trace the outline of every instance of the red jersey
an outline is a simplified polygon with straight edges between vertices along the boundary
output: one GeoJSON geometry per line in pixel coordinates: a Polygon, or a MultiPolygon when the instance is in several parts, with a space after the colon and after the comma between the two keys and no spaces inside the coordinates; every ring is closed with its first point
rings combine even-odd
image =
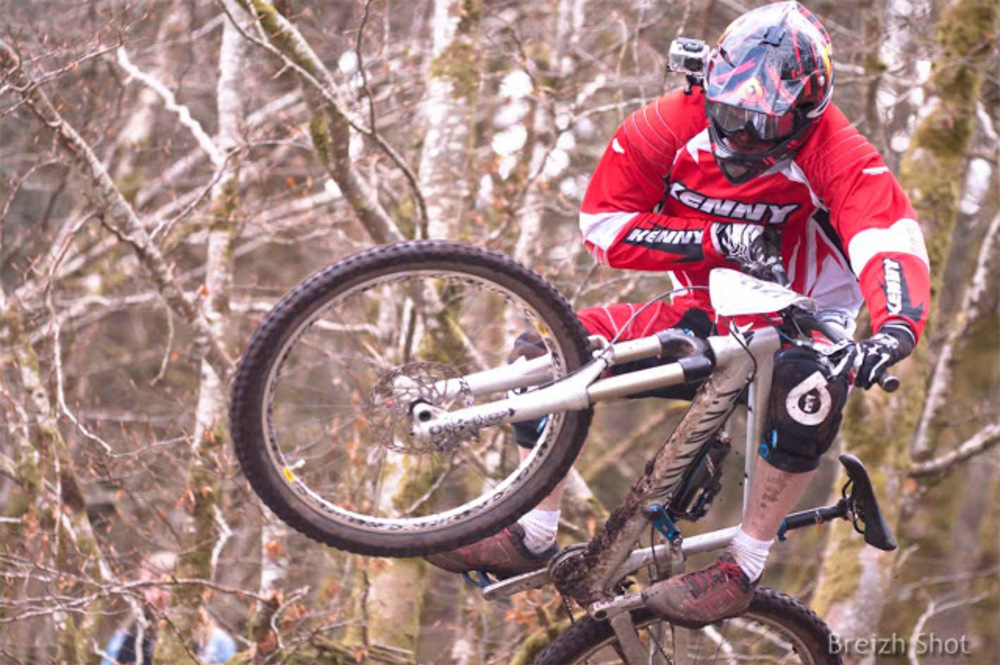
{"type": "MultiPolygon", "coordinates": [[[[822,114],[806,143],[793,157],[743,184],[732,185],[720,171],[711,150],[703,95],[678,90],[633,113],[619,128],[593,174],[582,205],[580,227],[586,245],[595,259],[611,267],[672,272],[683,286],[707,286],[710,269],[722,266],[734,268],[713,248],[708,227],[713,222],[744,222],[781,225],[783,263],[795,290],[816,300],[821,309],[839,311],[853,319],[864,301],[868,305],[874,331],[891,319],[905,321],[919,338],[926,321],[929,298],[929,262],[921,231],[909,200],[877,151],[833,104],[822,114]]],[[[711,311],[707,291],[694,289],[675,299],[676,304],[711,311]]]]}

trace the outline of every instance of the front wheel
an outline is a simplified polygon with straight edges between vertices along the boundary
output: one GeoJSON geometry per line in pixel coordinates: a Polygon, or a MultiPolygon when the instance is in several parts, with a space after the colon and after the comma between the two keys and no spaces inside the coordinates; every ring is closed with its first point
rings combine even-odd
{"type": "MultiPolygon", "coordinates": [[[[716,664],[771,663],[813,665],[839,665],[843,662],[837,651],[837,643],[825,623],[807,607],[782,593],[768,589],[758,589],[750,606],[744,614],[695,630],[672,626],[658,618],[648,610],[636,610],[631,615],[647,655],[643,662],[667,664],[678,663],[716,664]]],[[[534,665],[606,664],[624,662],[616,637],[609,622],[587,618],[573,625],[534,659],[534,665]]]]}
{"type": "Polygon", "coordinates": [[[421,440],[409,435],[416,407],[446,411],[505,399],[503,390],[473,394],[464,375],[505,366],[516,337],[528,330],[542,345],[543,381],[566,376],[590,359],[586,333],[567,301],[538,274],[497,253],[464,244],[439,241],[416,241],[376,248],[348,258],[310,277],[286,296],[267,314],[242,356],[232,389],[231,434],[243,471],[260,498],[283,520],[312,539],[352,552],[383,556],[416,556],[444,551],[493,534],[538,503],[568,471],[585,437],[591,416],[590,410],[552,414],[537,425],[538,442],[529,453],[515,445],[512,425],[489,424],[475,431],[447,431],[436,439],[421,440]]]}

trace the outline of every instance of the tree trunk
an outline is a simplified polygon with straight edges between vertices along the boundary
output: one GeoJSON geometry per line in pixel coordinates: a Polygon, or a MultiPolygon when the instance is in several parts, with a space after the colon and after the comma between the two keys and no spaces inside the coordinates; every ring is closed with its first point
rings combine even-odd
{"type": "MultiPolygon", "coordinates": [[[[553,176],[549,170],[550,162],[557,149],[558,132],[555,125],[553,99],[548,99],[546,90],[536,89],[535,93],[537,97],[532,105],[530,136],[529,144],[531,149],[527,172],[527,182],[519,212],[519,233],[513,253],[515,260],[530,264],[545,244],[541,239],[542,225],[546,200],[550,198],[549,185],[553,176]]],[[[553,70],[561,76],[568,74],[571,63],[565,52],[571,43],[572,26],[582,23],[584,11],[583,3],[578,0],[559,0],[554,14],[555,28],[552,42],[541,45],[539,67],[553,70]]]]}
{"type": "MultiPolygon", "coordinates": [[[[150,141],[154,135],[156,109],[161,101],[159,96],[149,87],[143,86],[138,93],[137,105],[117,137],[116,152],[120,155],[114,173],[114,178],[129,200],[133,200],[133,195],[141,185],[140,179],[136,171],[141,151],[149,148],[150,141]]],[[[175,39],[189,28],[188,24],[190,17],[187,5],[181,2],[171,1],[159,28],[156,41],[161,44],[175,39]]],[[[158,80],[167,80],[173,62],[177,55],[177,47],[163,46],[156,55],[155,64],[149,73],[158,80]]]]}
{"type": "MultiPolygon", "coordinates": [[[[220,542],[217,521],[222,519],[219,505],[220,479],[224,474],[221,452],[225,441],[226,390],[214,367],[205,358],[201,365],[201,376],[195,421],[193,456],[187,482],[186,505],[190,518],[184,529],[177,572],[179,577],[213,581],[220,542]]],[[[239,206],[239,183],[238,160],[225,160],[215,166],[222,173],[212,188],[208,220],[203,311],[216,339],[223,339],[228,315],[234,245],[238,228],[239,206]]],[[[231,23],[225,23],[219,57],[219,77],[217,87],[218,136],[215,142],[222,153],[236,148],[240,139],[242,78],[245,67],[246,44],[231,23]]],[[[173,590],[171,607],[173,630],[163,630],[157,642],[156,659],[165,662],[180,663],[189,661],[188,646],[194,636],[205,633],[207,627],[202,608],[205,595],[203,589],[192,585],[173,590]]]]}
{"type": "Polygon", "coordinates": [[[389,648],[400,653],[407,662],[416,662],[415,656],[420,635],[423,589],[427,565],[422,559],[395,559],[391,560],[372,560],[365,566],[368,579],[368,591],[366,601],[366,612],[369,644],[373,647],[389,648]]]}
{"type": "Polygon", "coordinates": [[[432,23],[433,43],[422,113],[427,128],[421,152],[419,170],[419,186],[427,202],[428,222],[427,236],[433,238],[457,238],[461,233],[472,186],[470,181],[474,115],[478,93],[479,71],[477,48],[479,38],[480,0],[435,0],[432,23]]]}
{"type": "MultiPolygon", "coordinates": [[[[882,154],[892,171],[898,172],[901,155],[909,146],[916,123],[913,107],[921,103],[924,92],[917,84],[918,75],[916,62],[922,58],[930,58],[925,52],[924,41],[916,33],[919,24],[931,20],[931,3],[926,0],[887,0],[881,30],[882,36],[875,42],[879,45],[877,63],[883,66],[875,93],[881,128],[871,128],[871,133],[880,132],[889,150],[882,154]]],[[[870,63],[866,57],[866,70],[870,63]]],[[[880,150],[884,144],[879,143],[880,150]]]]}
{"type": "Polygon", "coordinates": [[[322,164],[356,212],[360,221],[373,241],[380,244],[402,241],[405,237],[378,199],[377,190],[365,180],[352,161],[349,152],[351,125],[347,116],[346,103],[331,74],[295,26],[270,3],[263,0],[240,0],[243,5],[257,17],[267,34],[271,46],[289,63],[295,65],[312,79],[303,81],[303,96],[312,114],[309,128],[313,144],[322,164]]]}
{"type": "MultiPolygon", "coordinates": [[[[981,75],[999,12],[994,0],[960,0],[945,7],[935,33],[942,52],[930,83],[932,112],[920,123],[902,165],[901,183],[909,192],[927,238],[932,268],[932,302],[936,302],[941,286],[940,272],[948,255],[958,207],[958,193],[962,180],[963,164],[972,133],[981,75]]],[[[907,447],[920,417],[928,371],[926,343],[921,345],[913,358],[897,367],[905,390],[892,396],[874,391],[866,395],[855,394],[847,408],[843,435],[849,452],[860,455],[872,473],[873,482],[889,524],[898,527],[905,474],[909,464],[907,447]]],[[[834,525],[825,555],[815,602],[818,611],[844,637],[867,635],[877,626],[892,580],[893,556],[866,547],[845,523],[834,525]]]]}
{"type": "Polygon", "coordinates": [[[859,8],[862,14],[862,34],[868,49],[865,54],[863,70],[868,80],[866,93],[863,131],[883,156],[888,153],[889,142],[885,132],[886,124],[883,119],[879,102],[879,94],[884,86],[884,75],[888,67],[880,55],[880,46],[883,41],[883,3],[879,0],[862,0],[859,8]]]}
{"type": "MultiPolygon", "coordinates": [[[[457,238],[463,235],[462,216],[470,196],[472,126],[477,96],[479,75],[476,48],[479,34],[480,0],[434,0],[431,30],[433,36],[431,58],[427,73],[427,87],[421,111],[427,128],[420,158],[419,185],[427,205],[428,221],[427,236],[433,238],[457,238]]],[[[368,640],[374,645],[399,649],[411,659],[415,659],[419,643],[427,567],[421,560],[394,560],[365,567],[367,591],[365,613],[368,620],[368,640]]],[[[460,620],[461,603],[452,598],[446,610],[448,623],[460,620]]],[[[412,492],[406,485],[412,480],[403,478],[401,492],[412,492]]]]}
{"type": "MultiPolygon", "coordinates": [[[[18,305],[6,302],[5,296],[0,292],[0,313],[4,311],[22,391],[27,396],[25,414],[30,420],[24,423],[29,438],[18,443],[16,473],[19,484],[28,492],[21,502],[20,517],[53,536],[43,536],[36,552],[26,551],[22,555],[80,576],[88,585],[72,584],[62,592],[82,594],[110,579],[112,575],[90,521],[73,458],[59,428],[59,413],[47,387],[35,352],[24,334],[23,321],[18,305]],[[46,487],[50,484],[55,487],[55,493],[46,487]]],[[[59,662],[81,665],[98,662],[92,648],[103,612],[103,602],[95,599],[78,620],[76,614],[53,608],[58,634],[56,647],[59,662]]]]}

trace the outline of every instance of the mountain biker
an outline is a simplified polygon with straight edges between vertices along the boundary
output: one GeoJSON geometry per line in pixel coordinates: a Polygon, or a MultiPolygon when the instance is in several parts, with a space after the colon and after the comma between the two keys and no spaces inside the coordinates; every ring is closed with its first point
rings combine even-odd
{"type": "MultiPolygon", "coordinates": [[[[581,207],[580,226],[586,247],[599,262],[615,268],[672,271],[676,282],[688,287],[706,286],[711,268],[728,267],[758,274],[765,245],[777,244],[792,289],[815,299],[826,316],[836,317],[849,331],[862,303],[867,303],[874,335],[857,344],[854,384],[866,389],[875,384],[888,367],[910,355],[924,327],[929,299],[929,264],[923,239],[910,202],[876,150],[831,102],[834,75],[830,39],[816,17],[796,2],[783,2],[748,11],[728,27],[709,56],[702,87],[671,92],[632,114],[618,129],[595,170],[581,207]]],[[[727,552],[708,568],[669,579],[648,590],[648,605],[666,619],[707,622],[741,613],[748,605],[779,526],[807,485],[836,434],[849,387],[848,376],[833,376],[824,358],[813,350],[793,346],[777,353],[765,431],[743,521],[727,552]]],[[[541,568],[554,553],[561,487],[509,529],[453,552],[427,557],[432,564],[452,571],[485,570],[503,577],[541,568]]],[[[681,327],[701,336],[726,332],[712,311],[707,291],[698,289],[649,306],[622,329],[640,305],[618,304],[581,310],[578,315],[588,332],[621,341],[646,336],[664,328],[681,327]]],[[[539,341],[522,335],[513,355],[540,355],[539,341]]],[[[519,429],[519,444],[532,445],[519,429]]]]}

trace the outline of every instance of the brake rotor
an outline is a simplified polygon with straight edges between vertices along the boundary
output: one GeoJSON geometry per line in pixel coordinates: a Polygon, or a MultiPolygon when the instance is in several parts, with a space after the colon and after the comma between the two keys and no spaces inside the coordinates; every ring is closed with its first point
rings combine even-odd
{"type": "Polygon", "coordinates": [[[447,452],[457,447],[469,435],[460,431],[442,432],[428,440],[418,439],[410,434],[413,423],[413,407],[421,403],[444,411],[471,406],[474,401],[468,385],[460,374],[451,366],[430,362],[411,362],[385,372],[373,386],[366,410],[373,440],[391,450],[408,454],[420,454],[432,452],[447,452]],[[450,389],[445,392],[446,383],[450,389]]]}

